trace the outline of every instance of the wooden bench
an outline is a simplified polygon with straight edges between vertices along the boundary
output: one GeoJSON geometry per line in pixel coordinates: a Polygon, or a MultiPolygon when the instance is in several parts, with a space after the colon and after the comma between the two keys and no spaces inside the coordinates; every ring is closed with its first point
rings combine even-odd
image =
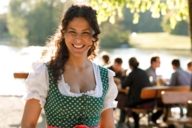
{"type": "Polygon", "coordinates": [[[150,115],[153,111],[154,110],[154,106],[153,103],[149,102],[151,101],[147,102],[149,101],[147,100],[154,99],[155,96],[156,98],[156,91],[154,90],[150,90],[143,88],[141,91],[140,97],[142,98],[140,99],[143,99],[145,103],[141,103],[143,104],[136,106],[138,107],[131,108],[130,110],[139,114],[140,118],[140,119],[144,117],[147,117],[147,121],[148,125],[150,125],[149,120],[150,122],[150,115]]]}
{"type": "MultiPolygon", "coordinates": [[[[191,91],[187,91],[189,92],[182,90],[184,91],[170,91],[162,92],[161,97],[162,102],[167,105],[173,105],[174,108],[174,105],[185,106],[187,106],[188,101],[192,100],[192,93],[191,91]]],[[[192,118],[190,117],[185,117],[178,119],[171,117],[170,116],[167,120],[167,123],[170,124],[181,125],[188,124],[192,124],[192,118]]]]}
{"type": "Polygon", "coordinates": [[[28,77],[29,73],[23,72],[16,72],[13,74],[14,78],[21,79],[26,79],[28,77]]]}
{"type": "Polygon", "coordinates": [[[181,86],[156,86],[146,87],[142,89],[141,94],[141,98],[144,100],[154,100],[154,106],[148,109],[142,108],[144,109],[135,109],[135,111],[137,111],[139,113],[143,113],[148,115],[153,112],[154,109],[165,109],[163,108],[158,106],[158,103],[161,102],[161,94],[168,91],[177,92],[177,91],[182,92],[189,92],[190,90],[190,86],[186,86],[185,85],[181,86]]]}

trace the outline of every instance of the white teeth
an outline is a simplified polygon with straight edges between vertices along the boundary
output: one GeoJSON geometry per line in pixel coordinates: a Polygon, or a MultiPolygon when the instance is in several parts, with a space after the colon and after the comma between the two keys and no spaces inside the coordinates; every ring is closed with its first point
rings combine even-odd
{"type": "Polygon", "coordinates": [[[74,47],[77,48],[83,48],[84,45],[77,45],[73,44],[74,47]]]}

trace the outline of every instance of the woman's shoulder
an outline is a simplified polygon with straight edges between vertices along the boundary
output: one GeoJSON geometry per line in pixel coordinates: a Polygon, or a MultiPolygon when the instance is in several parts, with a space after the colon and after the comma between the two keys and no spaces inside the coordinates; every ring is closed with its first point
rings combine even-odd
{"type": "Polygon", "coordinates": [[[46,82],[47,84],[48,78],[48,72],[46,64],[41,62],[34,62],[32,65],[32,70],[30,71],[28,76],[26,80],[26,83],[31,83],[29,84],[33,83],[37,83],[38,81],[42,83],[42,82],[46,82]]]}
{"type": "Polygon", "coordinates": [[[30,69],[33,69],[29,72],[33,73],[36,73],[47,72],[48,68],[47,67],[47,63],[43,62],[35,62],[33,63],[32,64],[32,68],[30,69]]]}

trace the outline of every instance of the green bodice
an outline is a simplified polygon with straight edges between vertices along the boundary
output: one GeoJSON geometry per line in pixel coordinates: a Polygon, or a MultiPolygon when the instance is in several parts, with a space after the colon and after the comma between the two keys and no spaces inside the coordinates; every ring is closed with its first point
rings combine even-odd
{"type": "Polygon", "coordinates": [[[49,76],[49,88],[48,95],[46,99],[46,103],[44,107],[46,117],[48,126],[53,126],[65,128],[71,128],[76,125],[79,124],[84,124],[90,126],[97,126],[99,122],[101,112],[104,106],[104,100],[106,93],[108,89],[108,73],[107,69],[100,67],[99,66],[101,76],[103,91],[102,96],[100,97],[95,97],[84,94],[81,95],[83,96],[68,96],[61,94],[58,88],[57,84],[58,83],[53,81],[53,77],[51,72],[52,71],[48,70],[49,76]]]}

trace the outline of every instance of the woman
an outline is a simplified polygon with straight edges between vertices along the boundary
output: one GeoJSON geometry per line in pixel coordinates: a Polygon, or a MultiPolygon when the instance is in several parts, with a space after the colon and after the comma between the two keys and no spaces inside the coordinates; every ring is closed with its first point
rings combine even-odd
{"type": "Polygon", "coordinates": [[[96,11],[90,7],[81,5],[72,5],[67,11],[62,20],[60,30],[55,35],[53,40],[56,44],[57,48],[55,55],[49,63],[39,65],[35,67],[34,72],[30,74],[26,81],[27,89],[28,91],[26,104],[22,120],[22,128],[35,128],[42,109],[44,107],[47,123],[47,128],[76,128],[84,126],[86,128],[114,128],[113,109],[114,105],[113,102],[117,94],[117,89],[113,79],[114,73],[91,62],[90,59],[94,57],[97,44],[98,36],[100,32],[96,16],[96,11]]]}
{"type": "MultiPolygon", "coordinates": [[[[140,98],[141,90],[145,87],[150,86],[150,83],[147,75],[146,72],[138,67],[139,65],[139,63],[135,57],[131,57],[129,60],[129,67],[130,67],[132,71],[130,73],[125,79],[122,83],[122,88],[130,87],[129,88],[128,95],[126,103],[126,107],[130,108],[135,107],[139,105],[141,105],[145,103],[148,103],[148,101],[143,100],[140,98]]],[[[139,115],[136,113],[132,111],[131,114],[133,116],[135,125],[134,127],[137,128],[139,128],[139,115]]],[[[124,122],[126,114],[125,110],[124,112],[123,110],[121,113],[121,120],[124,122]]]]}

